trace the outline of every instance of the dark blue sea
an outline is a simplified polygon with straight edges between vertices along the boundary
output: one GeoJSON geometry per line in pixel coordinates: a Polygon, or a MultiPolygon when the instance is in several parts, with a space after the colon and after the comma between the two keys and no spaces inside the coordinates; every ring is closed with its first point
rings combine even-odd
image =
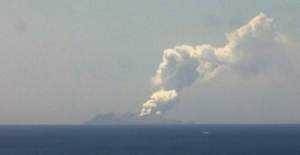
{"type": "Polygon", "coordinates": [[[300,155],[300,125],[171,125],[169,126],[0,126],[0,155],[300,155]]]}

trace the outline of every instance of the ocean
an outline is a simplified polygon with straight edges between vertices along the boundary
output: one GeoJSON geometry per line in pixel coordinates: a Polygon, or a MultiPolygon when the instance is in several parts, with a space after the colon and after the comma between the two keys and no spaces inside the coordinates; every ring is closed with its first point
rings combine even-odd
{"type": "Polygon", "coordinates": [[[160,126],[147,126],[0,126],[0,155],[300,155],[300,125],[172,125],[160,126]]]}

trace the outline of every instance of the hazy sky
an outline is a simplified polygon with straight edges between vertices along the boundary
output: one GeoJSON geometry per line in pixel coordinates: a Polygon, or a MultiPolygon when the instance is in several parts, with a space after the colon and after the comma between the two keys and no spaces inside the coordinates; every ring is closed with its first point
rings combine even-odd
{"type": "Polygon", "coordinates": [[[233,31],[261,12],[274,19],[275,28],[287,36],[290,46],[291,68],[273,68],[272,73],[248,77],[229,73],[225,73],[207,82],[197,82],[191,87],[184,89],[180,97],[180,104],[165,115],[171,118],[206,123],[286,123],[295,122],[300,123],[300,58],[300,22],[299,18],[300,10],[300,0],[274,0],[270,1],[252,0],[245,1],[237,0],[151,0],[147,1],[135,0],[124,0],[120,1],[106,0],[50,0],[46,1],[34,0],[23,1],[15,0],[1,0],[0,6],[0,124],[65,123],[80,123],[89,119],[98,113],[117,112],[139,112],[142,104],[148,97],[152,90],[150,82],[161,59],[163,50],[177,45],[186,44],[193,45],[207,43],[217,46],[225,45],[225,33],[233,31]]]}

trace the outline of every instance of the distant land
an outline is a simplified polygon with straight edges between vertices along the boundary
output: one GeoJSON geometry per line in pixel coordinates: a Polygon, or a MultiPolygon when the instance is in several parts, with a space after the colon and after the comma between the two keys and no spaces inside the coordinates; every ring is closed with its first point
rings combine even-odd
{"type": "Polygon", "coordinates": [[[107,113],[105,114],[99,114],[94,117],[85,123],[87,125],[168,125],[175,124],[173,125],[182,124],[188,124],[181,121],[169,119],[165,118],[160,115],[152,115],[140,117],[139,118],[138,114],[130,113],[107,113]]]}

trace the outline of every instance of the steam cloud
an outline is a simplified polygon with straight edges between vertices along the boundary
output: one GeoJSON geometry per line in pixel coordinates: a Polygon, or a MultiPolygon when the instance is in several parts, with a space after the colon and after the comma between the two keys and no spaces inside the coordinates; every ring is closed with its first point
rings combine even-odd
{"type": "Polygon", "coordinates": [[[176,46],[175,48],[164,50],[161,63],[160,63],[155,75],[152,80],[155,90],[148,101],[143,104],[140,116],[163,113],[175,105],[178,101],[178,95],[182,89],[191,85],[197,80],[209,80],[217,75],[227,68],[237,72],[244,72],[248,74],[252,74],[267,66],[267,59],[274,54],[274,51],[278,51],[281,43],[280,34],[274,31],[272,19],[267,17],[264,13],[260,13],[246,24],[234,31],[226,35],[227,43],[222,47],[218,48],[208,44],[198,45],[194,47],[187,45],[176,46]]]}

